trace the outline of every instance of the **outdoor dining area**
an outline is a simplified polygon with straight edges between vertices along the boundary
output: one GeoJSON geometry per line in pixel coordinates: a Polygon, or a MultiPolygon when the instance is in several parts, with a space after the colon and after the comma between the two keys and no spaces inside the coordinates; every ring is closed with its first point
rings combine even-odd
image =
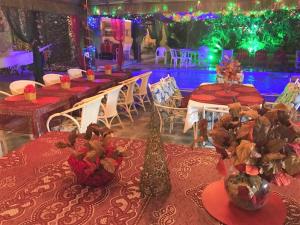
{"type": "Polygon", "coordinates": [[[297,27],[300,20],[300,4],[289,0],[248,2],[240,0],[232,2],[226,0],[210,1],[117,1],[45,0],[27,1],[2,0],[0,6],[0,225],[81,225],[222,225],[300,225],[300,75],[298,65],[300,47],[297,41],[300,36],[297,27]]]}

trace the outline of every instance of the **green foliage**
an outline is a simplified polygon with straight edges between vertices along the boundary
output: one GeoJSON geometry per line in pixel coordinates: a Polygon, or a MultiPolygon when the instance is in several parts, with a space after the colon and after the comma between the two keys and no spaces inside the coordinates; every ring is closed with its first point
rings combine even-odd
{"type": "Polygon", "coordinates": [[[298,12],[294,10],[283,10],[273,11],[269,10],[258,14],[257,12],[249,15],[241,14],[236,14],[232,12],[222,16],[218,19],[206,21],[206,24],[209,28],[209,32],[200,43],[208,46],[212,49],[218,50],[225,49],[232,49],[239,48],[246,49],[251,54],[255,54],[255,52],[262,49],[273,52],[288,42],[293,45],[293,41],[299,39],[300,34],[298,29],[294,29],[299,26],[299,21],[300,17],[298,12]]]}
{"type": "Polygon", "coordinates": [[[168,44],[171,48],[197,48],[202,45],[205,45],[209,47],[211,51],[210,53],[212,58],[217,58],[217,57],[222,49],[246,49],[252,56],[256,52],[263,49],[269,52],[274,52],[279,48],[284,48],[286,52],[294,53],[295,49],[300,48],[300,12],[293,9],[283,9],[275,11],[270,10],[252,11],[247,14],[243,14],[236,5],[232,4],[227,6],[232,9],[223,14],[217,19],[202,21],[193,21],[178,23],[170,23],[167,30],[168,44]]]}

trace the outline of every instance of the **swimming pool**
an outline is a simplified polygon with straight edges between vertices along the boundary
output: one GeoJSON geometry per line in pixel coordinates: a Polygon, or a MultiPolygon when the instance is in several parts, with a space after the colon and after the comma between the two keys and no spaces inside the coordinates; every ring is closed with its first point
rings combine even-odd
{"type": "MultiPolygon", "coordinates": [[[[216,79],[216,70],[207,70],[191,68],[180,68],[176,69],[172,68],[164,68],[162,69],[152,69],[153,72],[149,80],[150,83],[154,83],[159,81],[163,77],[167,76],[168,73],[175,78],[180,89],[181,88],[194,89],[204,82],[210,82],[214,83],[216,79]]],[[[268,94],[275,93],[280,94],[288,82],[291,76],[300,76],[300,73],[290,72],[291,73],[283,72],[265,72],[261,71],[257,72],[249,71],[244,71],[244,83],[252,84],[258,89],[260,93],[268,94]]],[[[137,71],[133,74],[140,74],[142,71],[137,71]]]]}

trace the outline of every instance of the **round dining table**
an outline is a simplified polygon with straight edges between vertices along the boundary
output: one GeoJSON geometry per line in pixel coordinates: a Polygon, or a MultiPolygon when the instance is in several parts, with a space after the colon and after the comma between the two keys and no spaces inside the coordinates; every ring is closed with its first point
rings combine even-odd
{"type": "Polygon", "coordinates": [[[226,106],[229,104],[236,102],[240,102],[244,106],[259,105],[263,103],[264,99],[255,87],[251,85],[234,84],[229,87],[223,84],[218,83],[214,84],[207,84],[201,85],[192,92],[189,99],[187,107],[187,112],[184,129],[184,133],[194,126],[193,125],[199,121],[199,117],[198,113],[202,110],[204,105],[219,106],[226,106]]]}

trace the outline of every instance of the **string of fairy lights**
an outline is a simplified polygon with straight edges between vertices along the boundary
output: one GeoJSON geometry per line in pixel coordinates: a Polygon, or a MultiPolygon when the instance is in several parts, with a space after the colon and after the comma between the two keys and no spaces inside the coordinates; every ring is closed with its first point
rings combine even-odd
{"type": "MultiPolygon", "coordinates": [[[[288,4],[283,0],[273,0],[273,3],[266,10],[262,6],[262,2],[259,0],[254,0],[253,3],[254,3],[251,10],[243,10],[238,1],[229,1],[224,9],[218,11],[214,11],[214,13],[206,11],[201,9],[201,1],[197,1],[196,5],[193,8],[192,6],[185,12],[170,12],[168,4],[164,3],[159,5],[155,4],[153,5],[151,10],[147,12],[140,12],[139,14],[145,16],[150,16],[154,14],[161,13],[166,17],[176,22],[185,22],[201,20],[209,19],[213,19],[217,16],[214,15],[225,15],[233,12],[236,14],[243,14],[248,16],[252,15],[259,16],[270,10],[274,11],[279,10],[296,10],[298,6],[297,3],[292,4],[288,4]]],[[[120,17],[127,19],[131,19],[136,17],[129,12],[124,12],[123,4],[116,6],[111,6],[108,11],[107,7],[93,6],[91,8],[91,15],[97,16],[120,17]]],[[[298,4],[300,5],[300,0],[298,4]]]]}

